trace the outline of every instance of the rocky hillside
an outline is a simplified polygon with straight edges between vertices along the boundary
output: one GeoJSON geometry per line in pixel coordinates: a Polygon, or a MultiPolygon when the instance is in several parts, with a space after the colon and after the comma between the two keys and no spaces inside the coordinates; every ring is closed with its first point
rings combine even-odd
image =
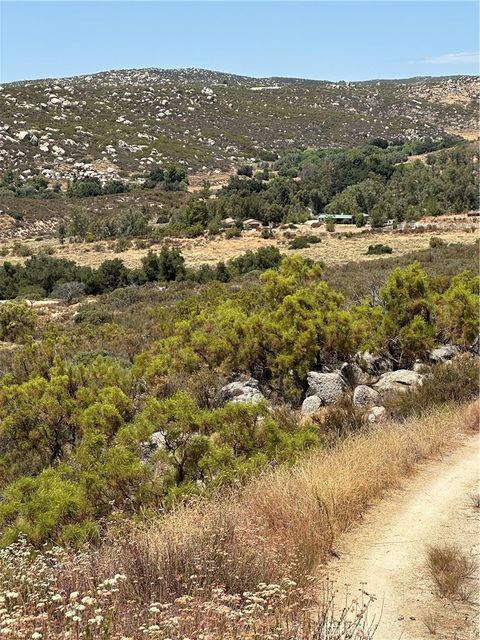
{"type": "Polygon", "coordinates": [[[256,79],[196,69],[171,70],[143,69],[109,72],[63,79],[51,79],[0,85],[0,159],[2,169],[13,169],[27,175],[37,167],[51,180],[69,180],[76,176],[97,175],[101,178],[126,177],[145,172],[150,165],[175,161],[195,172],[229,169],[245,160],[268,158],[275,152],[289,147],[355,145],[376,136],[410,138],[439,135],[446,130],[468,130],[476,127],[476,99],[478,95],[478,80],[473,77],[416,78],[398,81],[332,82],[279,78],[256,79]]]}

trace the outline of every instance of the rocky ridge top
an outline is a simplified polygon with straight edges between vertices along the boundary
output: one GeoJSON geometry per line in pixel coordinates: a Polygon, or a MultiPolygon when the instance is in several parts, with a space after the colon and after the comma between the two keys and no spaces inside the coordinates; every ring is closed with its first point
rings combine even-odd
{"type": "Polygon", "coordinates": [[[475,77],[416,78],[396,81],[334,82],[281,78],[251,78],[199,69],[139,69],[107,72],[69,78],[28,81],[0,85],[0,170],[13,169],[28,178],[36,169],[52,181],[70,180],[76,177],[98,176],[103,181],[114,178],[134,179],[152,166],[175,162],[183,165],[191,172],[228,169],[246,161],[264,159],[286,148],[357,145],[374,137],[397,138],[437,137],[448,131],[476,129],[478,81],[475,77]]]}

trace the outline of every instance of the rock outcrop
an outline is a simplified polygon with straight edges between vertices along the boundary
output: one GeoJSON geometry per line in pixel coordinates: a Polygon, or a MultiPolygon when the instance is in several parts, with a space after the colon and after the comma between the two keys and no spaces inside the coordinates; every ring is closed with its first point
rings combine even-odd
{"type": "Polygon", "coordinates": [[[229,383],[220,390],[219,398],[222,405],[228,402],[245,403],[256,403],[265,399],[265,397],[260,390],[258,380],[254,379],[255,378],[244,377],[229,383]]]}
{"type": "Polygon", "coordinates": [[[377,383],[373,384],[374,389],[383,395],[393,392],[404,391],[409,388],[422,385],[424,376],[417,372],[405,369],[400,369],[398,370],[385,373],[381,375],[377,383]]]}
{"type": "Polygon", "coordinates": [[[374,354],[368,351],[355,354],[355,361],[363,371],[371,375],[378,375],[392,370],[393,366],[390,360],[380,355],[374,354]]]}
{"type": "Polygon", "coordinates": [[[460,348],[454,345],[448,344],[433,349],[429,353],[429,358],[430,362],[437,364],[446,362],[451,360],[460,353],[460,348]]]}
{"type": "Polygon", "coordinates": [[[307,397],[311,396],[315,396],[321,401],[322,405],[327,405],[335,403],[343,394],[347,388],[347,384],[342,375],[338,372],[322,373],[313,371],[309,372],[307,377],[308,383],[307,397]]]}
{"type": "Polygon", "coordinates": [[[355,388],[353,395],[353,401],[355,405],[360,406],[364,406],[373,405],[377,404],[380,400],[380,393],[376,390],[369,386],[365,385],[360,385],[355,388]]]}
{"type": "Polygon", "coordinates": [[[316,413],[322,406],[322,402],[319,397],[314,395],[308,397],[303,401],[301,409],[301,413],[304,415],[312,415],[316,413]]]}
{"type": "Polygon", "coordinates": [[[369,422],[374,423],[372,422],[377,422],[385,417],[386,417],[386,410],[384,406],[373,406],[368,414],[367,418],[369,422]]]}

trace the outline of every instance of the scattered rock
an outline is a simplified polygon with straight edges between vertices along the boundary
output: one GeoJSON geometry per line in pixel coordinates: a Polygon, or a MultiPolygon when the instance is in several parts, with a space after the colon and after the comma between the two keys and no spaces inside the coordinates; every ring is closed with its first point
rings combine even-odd
{"type": "Polygon", "coordinates": [[[370,423],[377,422],[382,419],[386,416],[386,410],[384,406],[373,406],[370,411],[368,415],[368,420],[370,423]]]}
{"type": "Polygon", "coordinates": [[[454,345],[448,344],[433,349],[429,353],[429,360],[435,364],[446,362],[451,360],[460,353],[460,348],[454,345]]]}
{"type": "Polygon", "coordinates": [[[315,396],[320,399],[323,405],[332,404],[338,400],[346,390],[347,386],[346,382],[339,372],[321,373],[312,371],[308,373],[307,381],[309,386],[307,392],[307,396],[315,396]]]}
{"type": "Polygon", "coordinates": [[[352,388],[356,387],[358,385],[362,385],[367,384],[371,382],[371,376],[363,371],[357,363],[353,362],[346,362],[341,365],[339,370],[342,376],[352,388]]]}
{"type": "Polygon", "coordinates": [[[469,350],[473,353],[480,356],[480,333],[479,333],[471,345],[469,350]]]}
{"type": "Polygon", "coordinates": [[[301,413],[304,415],[311,415],[316,413],[322,406],[322,402],[318,396],[314,395],[308,397],[303,401],[301,409],[301,413]]]}
{"type": "Polygon", "coordinates": [[[353,396],[353,401],[355,405],[360,406],[374,405],[380,401],[380,396],[379,392],[372,388],[368,386],[364,385],[360,385],[355,388],[353,396]]]}
{"type": "Polygon", "coordinates": [[[17,133],[17,138],[19,141],[23,141],[29,139],[31,135],[32,134],[28,131],[19,131],[21,132],[17,133]]]}
{"type": "Polygon", "coordinates": [[[426,366],[425,363],[418,359],[414,362],[412,369],[415,372],[422,373],[426,366]]]}
{"type": "Polygon", "coordinates": [[[221,403],[224,404],[228,402],[245,403],[256,403],[265,399],[265,397],[260,390],[258,380],[251,378],[243,378],[232,382],[222,388],[219,395],[221,403]]]}
{"type": "Polygon", "coordinates": [[[141,450],[140,457],[143,463],[150,463],[154,454],[159,450],[165,449],[166,444],[165,439],[163,433],[159,431],[160,432],[154,432],[150,437],[148,441],[141,443],[140,448],[141,450]]]}
{"type": "Polygon", "coordinates": [[[397,391],[402,391],[415,386],[420,386],[423,382],[423,375],[414,371],[403,369],[384,373],[373,387],[381,394],[397,391]]]}
{"type": "Polygon", "coordinates": [[[373,354],[366,350],[365,352],[356,354],[355,359],[362,370],[372,375],[378,375],[392,370],[392,365],[391,361],[384,357],[379,355],[373,354]]]}

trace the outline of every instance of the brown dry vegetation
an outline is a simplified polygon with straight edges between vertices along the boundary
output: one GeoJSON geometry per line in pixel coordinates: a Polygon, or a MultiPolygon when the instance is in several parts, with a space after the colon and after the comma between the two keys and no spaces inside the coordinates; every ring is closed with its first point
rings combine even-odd
{"type": "Polygon", "coordinates": [[[474,558],[466,554],[458,545],[452,544],[431,545],[427,551],[427,565],[430,575],[436,586],[440,595],[444,597],[453,598],[459,598],[462,600],[469,600],[474,586],[474,580],[477,573],[477,566],[474,558]]]}
{"type": "MultiPolygon", "coordinates": [[[[294,251],[310,258],[322,261],[327,265],[334,265],[357,261],[374,261],[378,256],[366,254],[369,245],[381,242],[392,247],[394,256],[398,257],[417,250],[427,249],[432,235],[439,236],[447,243],[473,244],[478,236],[475,222],[465,221],[458,223],[452,221],[438,225],[433,225],[431,229],[414,232],[381,231],[365,233],[351,225],[344,225],[333,235],[321,230],[300,226],[295,235],[277,231],[274,238],[263,239],[258,231],[243,232],[241,237],[228,239],[223,236],[168,240],[169,244],[180,248],[188,266],[196,267],[202,264],[215,264],[220,261],[226,261],[237,257],[248,250],[255,251],[261,247],[276,246],[283,252],[294,253],[287,248],[292,237],[305,234],[318,236],[322,242],[308,248],[294,251]]],[[[70,259],[81,265],[97,267],[108,257],[118,257],[130,268],[140,267],[142,257],[150,250],[159,251],[162,243],[152,244],[147,248],[137,249],[134,241],[130,242],[130,247],[120,253],[115,253],[115,242],[102,241],[95,243],[71,243],[60,245],[53,242],[56,257],[70,259]]],[[[0,244],[8,250],[9,255],[0,257],[0,262],[23,262],[24,258],[14,255],[14,243],[10,241],[0,244]]],[[[21,242],[33,252],[37,252],[46,246],[52,247],[52,240],[42,241],[27,240],[21,242]]]]}
{"type": "Polygon", "coordinates": [[[259,477],[240,490],[214,500],[178,509],[164,518],[154,518],[148,526],[132,531],[131,535],[118,539],[119,552],[112,555],[110,543],[100,553],[104,563],[117,563],[121,557],[126,572],[136,575],[138,594],[149,597],[153,585],[161,590],[160,597],[182,590],[182,580],[193,574],[201,577],[203,589],[219,583],[224,585],[228,591],[237,592],[255,588],[259,582],[272,582],[288,577],[302,584],[318,564],[328,559],[339,535],[353,525],[367,508],[414,471],[417,463],[459,444],[463,430],[471,430],[478,422],[478,409],[449,406],[403,423],[390,423],[370,429],[347,439],[335,449],[316,452],[291,468],[282,468],[259,477]]]}
{"type": "Polygon", "coordinates": [[[366,430],[347,439],[336,448],[311,454],[294,467],[269,472],[227,495],[181,507],[169,515],[151,517],[147,525],[125,528],[125,522],[111,527],[111,535],[99,550],[70,555],[58,549],[36,557],[22,544],[0,553],[0,584],[8,628],[23,630],[14,637],[54,638],[88,637],[93,639],[152,638],[223,640],[238,638],[281,640],[373,638],[375,626],[368,618],[369,597],[364,595],[344,608],[335,604],[335,585],[327,584],[320,588],[310,576],[319,563],[328,559],[339,535],[357,522],[368,507],[414,472],[419,463],[459,445],[464,434],[478,424],[478,407],[447,406],[401,424],[389,423],[366,430]],[[312,596],[322,602],[312,606],[312,596]]]}

